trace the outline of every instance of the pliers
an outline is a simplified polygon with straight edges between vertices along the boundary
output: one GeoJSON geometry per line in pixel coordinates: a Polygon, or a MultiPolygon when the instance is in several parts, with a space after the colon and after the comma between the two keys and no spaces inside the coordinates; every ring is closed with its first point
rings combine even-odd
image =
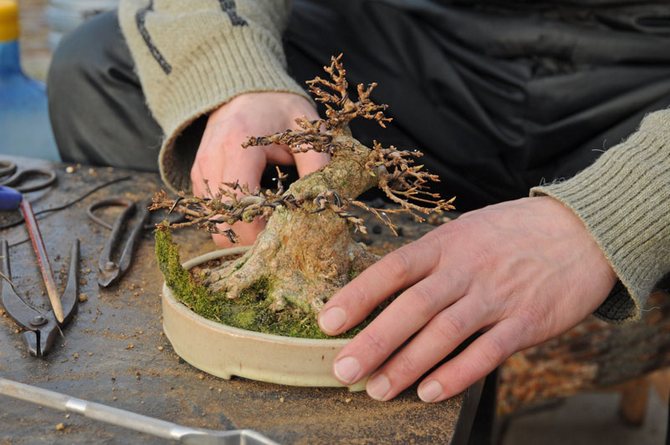
{"type": "Polygon", "coordinates": [[[71,320],[77,309],[79,285],[79,261],[80,253],[79,240],[74,241],[71,252],[70,263],[66,287],[60,298],[64,316],[62,323],[57,320],[53,310],[47,312],[41,311],[28,304],[18,293],[11,279],[11,273],[8,242],[3,240],[0,247],[0,253],[2,257],[2,272],[6,280],[2,286],[1,301],[8,315],[26,331],[22,333],[23,340],[32,356],[43,357],[51,348],[57,335],[66,324],[71,320]]]}

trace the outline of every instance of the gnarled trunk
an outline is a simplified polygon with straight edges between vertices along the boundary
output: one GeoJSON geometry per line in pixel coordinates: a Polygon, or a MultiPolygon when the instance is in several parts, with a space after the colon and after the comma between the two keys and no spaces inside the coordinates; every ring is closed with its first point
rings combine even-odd
{"type": "Polygon", "coordinates": [[[277,208],[268,221],[267,226],[247,253],[232,263],[210,271],[204,283],[214,291],[224,292],[228,298],[235,298],[248,289],[260,289],[267,294],[263,297],[273,300],[272,308],[282,311],[288,303],[306,312],[312,311],[317,312],[332,294],[377,259],[352,239],[348,222],[330,209],[320,210],[318,204],[313,202],[316,197],[326,192],[335,192],[336,199],[353,199],[376,184],[376,177],[370,174],[365,168],[370,150],[351,137],[338,135],[337,144],[346,144],[348,148],[337,152],[330,163],[323,169],[296,181],[287,191],[298,200],[311,203],[297,209],[277,208]]]}

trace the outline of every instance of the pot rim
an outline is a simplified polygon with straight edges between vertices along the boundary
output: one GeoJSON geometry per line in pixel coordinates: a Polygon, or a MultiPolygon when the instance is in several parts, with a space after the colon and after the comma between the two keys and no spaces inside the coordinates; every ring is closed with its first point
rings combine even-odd
{"type": "MultiPolygon", "coordinates": [[[[163,280],[163,295],[176,305],[177,309],[195,322],[202,323],[213,329],[233,335],[243,337],[252,338],[284,344],[292,344],[304,346],[333,346],[335,347],[347,345],[352,339],[320,339],[297,337],[291,337],[248,330],[227,325],[223,323],[208,319],[196,313],[178,300],[163,280]]],[[[215,250],[193,258],[183,263],[182,266],[187,270],[211,260],[221,258],[225,256],[242,254],[249,250],[251,246],[242,246],[240,247],[233,247],[215,250]]]]}

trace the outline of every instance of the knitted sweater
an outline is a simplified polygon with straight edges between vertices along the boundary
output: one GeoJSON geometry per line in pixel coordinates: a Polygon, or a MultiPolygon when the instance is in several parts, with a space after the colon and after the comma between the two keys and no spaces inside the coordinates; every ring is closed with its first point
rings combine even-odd
{"type": "Polygon", "coordinates": [[[286,73],[286,63],[281,41],[281,34],[288,18],[290,0],[121,0],[118,11],[119,23],[134,60],[149,108],[165,135],[159,156],[159,166],[162,178],[174,191],[190,189],[189,164],[193,158],[192,153],[181,153],[174,143],[181,132],[197,118],[219,107],[239,94],[252,91],[273,91],[294,93],[309,98],[308,94],[286,73]]]}
{"type": "MultiPolygon", "coordinates": [[[[165,182],[173,189],[186,189],[190,187],[188,174],[193,154],[180,152],[175,142],[182,131],[196,119],[217,108],[239,94],[254,91],[282,91],[307,96],[305,92],[286,72],[286,64],[281,43],[281,34],[288,16],[288,1],[272,0],[173,0],[122,0],[119,9],[119,22],[135,62],[149,108],[166,135],[159,157],[160,172],[165,182]]],[[[648,295],[661,278],[670,271],[670,109],[647,115],[636,133],[601,156],[596,163],[569,180],[533,188],[530,195],[549,195],[559,200],[576,213],[596,240],[610,262],[620,281],[596,314],[607,320],[618,322],[637,319],[648,295]]]]}

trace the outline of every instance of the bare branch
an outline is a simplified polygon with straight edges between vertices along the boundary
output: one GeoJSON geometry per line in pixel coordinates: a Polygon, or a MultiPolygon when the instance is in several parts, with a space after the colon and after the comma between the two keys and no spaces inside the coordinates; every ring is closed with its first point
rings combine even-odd
{"type": "Polygon", "coordinates": [[[325,125],[323,120],[310,121],[304,118],[299,118],[295,120],[300,129],[294,130],[289,129],[283,132],[272,135],[260,137],[251,137],[241,145],[245,148],[256,146],[265,146],[275,144],[289,146],[293,153],[301,153],[311,150],[324,153],[332,154],[339,147],[333,143],[333,135],[319,131],[325,125]]]}
{"type": "MultiPolygon", "coordinates": [[[[331,211],[351,223],[357,231],[366,232],[362,219],[349,212],[351,206],[359,207],[373,214],[395,234],[397,228],[391,219],[391,215],[403,213],[409,214],[417,221],[425,221],[424,215],[452,210],[454,199],[441,199],[439,194],[430,191],[429,184],[440,179],[413,162],[423,155],[418,151],[399,150],[393,146],[386,148],[376,141],[367,155],[365,146],[358,154],[364,163],[357,161],[356,165],[360,165],[360,175],[371,175],[376,178],[377,185],[391,201],[399,206],[394,209],[377,209],[356,200],[357,196],[339,196],[333,189],[320,193],[315,197],[293,197],[284,187],[283,180],[287,177],[277,168],[277,190],[252,190],[236,182],[218,185],[216,191],[211,190],[210,185],[205,183],[206,195],[212,198],[199,198],[181,193],[176,201],[170,200],[165,192],[156,194],[151,209],[165,208],[184,214],[187,221],[171,227],[198,226],[210,232],[224,233],[234,243],[237,236],[229,229],[223,230],[218,227],[224,223],[230,225],[241,221],[250,222],[259,217],[269,218],[277,207],[282,206],[291,209],[306,207],[315,212],[331,211]]],[[[297,128],[267,136],[250,137],[242,147],[263,146],[276,144],[289,146],[293,153],[302,153],[311,150],[332,155],[340,153],[344,156],[355,147],[345,133],[348,124],[353,118],[360,117],[375,121],[383,127],[392,120],[384,115],[387,105],[377,105],[369,98],[377,84],[357,85],[355,101],[349,96],[345,70],[342,64],[341,55],[331,58],[331,65],[324,68],[330,79],[317,78],[307,82],[315,99],[326,106],[326,119],[309,120],[305,118],[296,119],[297,128]]]]}
{"type": "Polygon", "coordinates": [[[342,133],[349,122],[353,119],[359,117],[376,121],[384,128],[392,119],[385,116],[383,112],[387,109],[387,105],[378,105],[371,101],[370,96],[377,84],[373,82],[366,87],[362,84],[357,85],[357,93],[358,97],[355,101],[350,98],[347,91],[348,85],[346,78],[346,72],[341,61],[342,53],[336,57],[331,57],[331,66],[325,66],[324,70],[330,75],[331,80],[325,80],[318,76],[312,80],[308,81],[309,89],[317,101],[325,105],[327,118],[325,122],[326,129],[336,134],[342,133]]]}
{"type": "Polygon", "coordinates": [[[296,208],[303,204],[290,194],[284,191],[280,181],[286,177],[282,175],[278,179],[280,183],[279,189],[281,193],[269,191],[251,193],[246,186],[241,186],[237,183],[228,183],[221,186],[213,198],[205,198],[188,196],[181,191],[177,200],[171,200],[164,191],[159,192],[154,195],[150,210],[171,209],[185,216],[186,222],[173,224],[169,227],[176,229],[191,226],[197,226],[211,233],[218,233],[226,235],[234,244],[238,238],[231,229],[222,229],[218,226],[223,223],[230,225],[239,222],[251,222],[257,217],[269,218],[277,207],[296,208]],[[241,196],[237,196],[236,191],[240,192],[241,196]]]}
{"type": "Polygon", "coordinates": [[[412,151],[400,150],[393,146],[385,148],[375,140],[365,167],[370,173],[378,176],[378,186],[390,200],[399,205],[401,210],[414,216],[415,220],[422,222],[426,220],[419,214],[439,213],[454,209],[453,204],[455,197],[448,200],[440,199],[439,194],[428,192],[428,185],[432,182],[439,182],[439,178],[435,175],[423,170],[423,165],[414,165],[414,159],[422,156],[421,152],[416,150],[412,151]]]}

